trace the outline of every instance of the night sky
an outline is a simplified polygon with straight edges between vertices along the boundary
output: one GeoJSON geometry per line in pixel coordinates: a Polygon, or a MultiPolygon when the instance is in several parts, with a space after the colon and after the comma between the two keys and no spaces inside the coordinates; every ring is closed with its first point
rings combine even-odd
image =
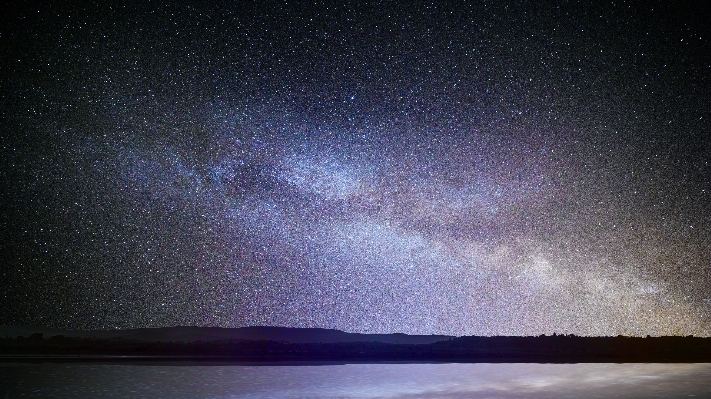
{"type": "Polygon", "coordinates": [[[237,2],[219,6],[153,3],[82,8],[70,5],[9,7],[0,12],[0,324],[102,329],[188,325],[234,327],[261,325],[334,328],[350,332],[471,335],[711,335],[711,17],[701,9],[664,2],[474,2],[468,6],[384,1],[344,5],[339,2],[237,2]]]}

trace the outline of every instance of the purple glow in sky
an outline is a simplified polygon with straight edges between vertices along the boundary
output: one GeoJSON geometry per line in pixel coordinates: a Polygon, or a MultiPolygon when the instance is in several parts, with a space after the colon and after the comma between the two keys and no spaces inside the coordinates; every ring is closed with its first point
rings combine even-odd
{"type": "Polygon", "coordinates": [[[0,27],[2,108],[0,218],[3,266],[0,324],[21,324],[68,328],[128,328],[185,325],[236,327],[254,325],[333,328],[352,332],[469,335],[530,335],[564,333],[583,335],[711,335],[711,106],[711,49],[704,14],[664,3],[653,6],[564,3],[515,4],[481,2],[468,6],[366,2],[357,6],[264,4],[194,6],[186,4],[81,8],[69,5],[19,8],[4,15],[0,27]]]}

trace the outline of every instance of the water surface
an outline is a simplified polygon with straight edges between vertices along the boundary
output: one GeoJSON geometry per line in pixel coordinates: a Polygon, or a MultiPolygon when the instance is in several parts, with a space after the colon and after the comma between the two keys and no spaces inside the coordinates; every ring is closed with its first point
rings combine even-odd
{"type": "Polygon", "coordinates": [[[222,365],[168,364],[146,365],[110,364],[0,364],[0,398],[203,398],[207,399],[240,398],[386,398],[390,399],[465,398],[711,398],[711,363],[695,364],[439,364],[362,364],[322,365],[222,365]]]}

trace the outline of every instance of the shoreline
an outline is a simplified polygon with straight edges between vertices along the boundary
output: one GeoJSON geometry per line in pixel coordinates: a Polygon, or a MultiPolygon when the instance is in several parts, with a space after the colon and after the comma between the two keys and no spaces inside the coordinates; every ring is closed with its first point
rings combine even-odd
{"type": "Polygon", "coordinates": [[[631,364],[671,363],[688,364],[711,363],[711,359],[695,358],[691,359],[677,358],[640,358],[636,359],[615,357],[611,358],[556,357],[483,357],[400,358],[356,357],[349,358],[296,356],[290,357],[239,356],[149,356],[81,355],[34,355],[0,355],[0,365],[7,364],[87,364],[164,365],[186,366],[197,365],[285,366],[307,366],[330,365],[363,364],[431,364],[454,363],[468,364],[473,363],[495,364],[500,363],[557,364],[602,363],[631,364]]]}

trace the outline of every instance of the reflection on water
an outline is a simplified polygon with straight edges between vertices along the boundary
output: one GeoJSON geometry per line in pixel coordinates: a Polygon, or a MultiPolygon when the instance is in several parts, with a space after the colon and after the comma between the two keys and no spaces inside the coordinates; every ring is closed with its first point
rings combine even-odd
{"type": "Polygon", "coordinates": [[[205,366],[168,364],[164,365],[20,364],[0,364],[0,398],[215,398],[404,398],[413,399],[436,398],[635,398],[711,398],[711,363],[698,364],[347,364],[343,365],[257,366],[233,365],[205,366]]]}

